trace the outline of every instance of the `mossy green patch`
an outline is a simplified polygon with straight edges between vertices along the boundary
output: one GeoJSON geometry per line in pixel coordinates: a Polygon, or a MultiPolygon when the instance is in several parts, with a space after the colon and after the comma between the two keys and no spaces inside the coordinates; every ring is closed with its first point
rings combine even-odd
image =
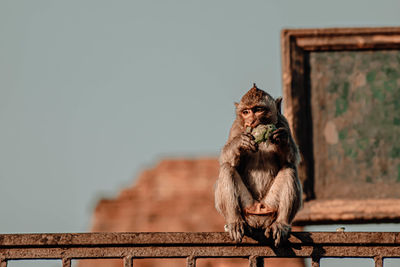
{"type": "Polygon", "coordinates": [[[350,83],[347,81],[346,80],[343,84],[343,85],[340,90],[340,94],[338,98],[336,100],[336,110],[335,115],[336,117],[341,115],[347,111],[349,106],[349,102],[348,97],[349,99],[349,93],[350,83]]]}
{"type": "Polygon", "coordinates": [[[398,171],[397,176],[397,180],[395,181],[400,182],[400,164],[398,164],[397,167],[397,173],[398,171]]]}
{"type": "Polygon", "coordinates": [[[366,79],[368,83],[373,83],[371,82],[375,81],[376,75],[376,71],[371,71],[367,73],[366,78],[366,79]]]}
{"type": "Polygon", "coordinates": [[[345,83],[344,81],[342,93],[342,98],[347,99],[349,95],[349,92],[350,84],[347,80],[345,83]]]}
{"type": "Polygon", "coordinates": [[[335,82],[333,82],[328,85],[326,90],[330,93],[334,93],[338,92],[339,86],[339,84],[335,82]]]}
{"type": "Polygon", "coordinates": [[[388,81],[384,81],[384,89],[389,92],[393,92],[396,88],[397,84],[396,80],[386,80],[388,81]]]}
{"type": "Polygon", "coordinates": [[[384,71],[386,75],[389,80],[395,80],[400,77],[400,72],[397,70],[393,68],[388,67],[387,69],[386,67],[384,71]]]}
{"type": "Polygon", "coordinates": [[[337,117],[341,115],[347,111],[349,102],[346,100],[348,99],[338,98],[336,100],[336,109],[335,116],[337,117]]]}
{"type": "Polygon", "coordinates": [[[343,143],[343,147],[345,156],[346,156],[350,157],[354,159],[358,156],[358,151],[357,151],[350,146],[348,145],[343,143]]]}
{"type": "Polygon", "coordinates": [[[361,150],[362,150],[366,149],[369,143],[369,139],[365,137],[359,137],[361,138],[357,139],[356,144],[357,142],[357,147],[361,150]]]}
{"type": "Polygon", "coordinates": [[[340,131],[339,132],[339,139],[342,141],[346,139],[347,137],[347,131],[348,130],[344,129],[340,131]]]}
{"type": "Polygon", "coordinates": [[[384,92],[381,87],[376,86],[372,85],[371,84],[371,89],[373,97],[378,100],[382,102],[385,98],[385,96],[384,92]]]}
{"type": "Polygon", "coordinates": [[[400,158],[400,146],[393,146],[390,153],[390,157],[393,158],[400,158]]]}

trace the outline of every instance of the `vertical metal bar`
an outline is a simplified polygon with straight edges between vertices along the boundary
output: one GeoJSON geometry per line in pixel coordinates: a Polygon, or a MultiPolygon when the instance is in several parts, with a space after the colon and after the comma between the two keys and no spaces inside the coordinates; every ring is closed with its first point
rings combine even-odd
{"type": "Polygon", "coordinates": [[[65,267],[71,267],[71,259],[69,258],[62,258],[62,266],[65,267]]]}
{"type": "Polygon", "coordinates": [[[256,256],[254,255],[249,257],[249,267],[264,267],[264,258],[262,257],[256,256]]]}
{"type": "Polygon", "coordinates": [[[320,267],[320,258],[314,258],[314,257],[310,260],[312,260],[312,262],[311,266],[314,267],[320,267]]]}
{"type": "Polygon", "coordinates": [[[375,267],[383,267],[383,257],[379,255],[380,256],[375,256],[374,259],[375,263],[375,267]]]}
{"type": "Polygon", "coordinates": [[[124,257],[124,267],[133,267],[133,260],[132,256],[128,256],[124,257]]]}
{"type": "Polygon", "coordinates": [[[186,266],[189,267],[196,267],[196,258],[194,256],[190,256],[185,259],[187,259],[187,263],[186,266]]]}

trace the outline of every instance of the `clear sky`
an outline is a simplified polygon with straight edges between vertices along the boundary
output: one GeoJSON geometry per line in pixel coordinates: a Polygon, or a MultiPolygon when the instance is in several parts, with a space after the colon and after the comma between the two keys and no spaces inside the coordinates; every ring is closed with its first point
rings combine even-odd
{"type": "Polygon", "coordinates": [[[234,116],[233,102],[238,100],[251,86],[253,82],[276,97],[281,95],[280,32],[283,28],[373,26],[400,26],[400,1],[388,0],[380,1],[350,0],[322,1],[234,1],[228,0],[214,1],[84,0],[59,1],[55,0],[0,0],[0,233],[49,232],[81,232],[89,230],[90,216],[99,197],[113,197],[123,187],[131,185],[141,170],[152,166],[165,156],[183,157],[216,156],[225,141],[234,116]]]}

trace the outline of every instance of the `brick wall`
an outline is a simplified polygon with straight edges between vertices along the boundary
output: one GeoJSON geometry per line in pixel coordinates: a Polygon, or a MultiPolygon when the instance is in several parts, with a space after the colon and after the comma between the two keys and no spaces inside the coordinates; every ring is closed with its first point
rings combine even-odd
{"type": "MultiPolygon", "coordinates": [[[[217,213],[214,207],[213,187],[218,175],[219,164],[216,158],[200,158],[196,159],[166,159],[160,162],[153,168],[143,171],[134,185],[121,191],[115,199],[103,199],[99,201],[93,215],[91,231],[96,232],[159,232],[163,231],[182,232],[208,232],[223,231],[224,222],[222,216],[217,213]]],[[[199,260],[197,266],[203,267],[207,266],[218,267],[229,266],[236,267],[248,265],[246,261],[231,259],[223,259],[221,260],[199,260]]],[[[183,260],[140,260],[134,262],[134,266],[146,267],[161,266],[186,266],[183,260]]],[[[122,267],[122,260],[86,260],[79,263],[79,267],[122,267]]],[[[291,259],[287,260],[275,259],[279,261],[277,266],[303,266],[301,259],[291,259]]]]}

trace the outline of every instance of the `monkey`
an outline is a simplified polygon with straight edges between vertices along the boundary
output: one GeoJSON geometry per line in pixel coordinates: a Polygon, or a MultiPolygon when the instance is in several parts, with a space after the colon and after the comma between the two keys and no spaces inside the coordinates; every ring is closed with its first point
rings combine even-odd
{"type": "Polygon", "coordinates": [[[270,95],[253,84],[252,88],[242,97],[239,103],[235,103],[236,109],[236,117],[230,130],[228,139],[221,152],[219,159],[220,166],[218,178],[215,185],[215,206],[218,212],[223,215],[226,222],[225,231],[229,233],[231,239],[236,242],[241,242],[246,230],[250,234],[255,230],[261,232],[267,239],[272,238],[276,247],[286,240],[291,229],[291,224],[297,211],[302,207],[302,187],[297,172],[297,167],[300,161],[299,149],[294,140],[287,120],[281,112],[282,97],[275,99],[270,95]],[[277,127],[271,134],[267,142],[256,143],[251,133],[246,132],[246,128],[254,128],[260,124],[273,124],[277,127]]]}

